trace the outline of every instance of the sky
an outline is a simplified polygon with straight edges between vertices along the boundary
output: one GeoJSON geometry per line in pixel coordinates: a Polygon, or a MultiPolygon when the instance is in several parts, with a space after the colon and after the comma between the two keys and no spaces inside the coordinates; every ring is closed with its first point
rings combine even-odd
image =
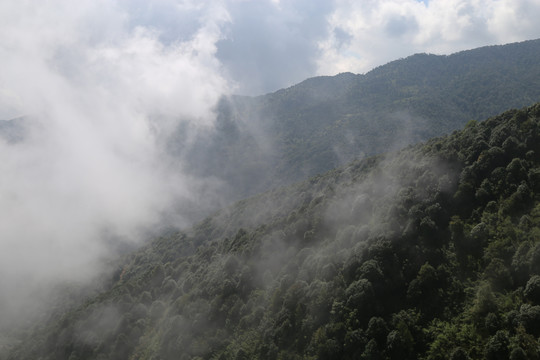
{"type": "Polygon", "coordinates": [[[540,35],[540,24],[536,20],[540,14],[540,0],[316,0],[232,0],[195,2],[167,0],[147,1],[124,2],[131,26],[143,26],[158,31],[160,40],[168,43],[189,38],[206,22],[220,18],[214,56],[221,66],[221,73],[227,80],[236,94],[257,95],[285,88],[315,75],[334,75],[340,72],[364,73],[379,65],[420,52],[447,54],[476,47],[534,39],[540,35]]]}
{"type": "Polygon", "coordinates": [[[173,129],[181,125],[185,131],[184,140],[188,145],[194,134],[211,130],[215,119],[213,109],[220,96],[230,94],[259,95],[293,85],[309,77],[347,72],[362,73],[390,61],[420,52],[445,54],[486,45],[501,44],[537,38],[540,33],[540,0],[220,0],[42,0],[2,0],[0,4],[0,119],[6,120],[22,116],[32,120],[24,141],[12,143],[0,139],[0,308],[0,314],[10,312],[36,292],[37,286],[47,287],[52,279],[75,280],[91,276],[110,251],[110,239],[142,240],[145,229],[159,224],[164,214],[177,213],[176,223],[186,225],[187,221],[180,210],[215,202],[222,187],[219,179],[190,177],[180,158],[171,158],[164,147],[173,129]]]}

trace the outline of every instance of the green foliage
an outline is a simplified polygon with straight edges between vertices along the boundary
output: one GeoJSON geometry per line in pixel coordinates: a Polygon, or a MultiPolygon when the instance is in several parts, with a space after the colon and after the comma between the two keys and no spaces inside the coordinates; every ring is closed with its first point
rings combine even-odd
{"type": "Polygon", "coordinates": [[[198,358],[209,359],[538,359],[540,328],[540,198],[535,181],[540,164],[529,152],[540,152],[540,104],[527,109],[510,111],[482,122],[472,122],[465,129],[392,154],[364,159],[290,187],[274,190],[240,202],[208,219],[186,232],[164,236],[124,258],[102,293],[38,326],[11,353],[7,359],[94,359],[99,358],[156,359],[198,358]]]}
{"type": "Polygon", "coordinates": [[[509,358],[509,343],[508,334],[504,331],[498,331],[494,336],[490,338],[486,345],[485,356],[486,360],[504,360],[509,358]]]}
{"type": "Polygon", "coordinates": [[[524,296],[534,304],[536,305],[540,305],[540,276],[538,275],[533,275],[528,281],[524,290],[524,296]]]}

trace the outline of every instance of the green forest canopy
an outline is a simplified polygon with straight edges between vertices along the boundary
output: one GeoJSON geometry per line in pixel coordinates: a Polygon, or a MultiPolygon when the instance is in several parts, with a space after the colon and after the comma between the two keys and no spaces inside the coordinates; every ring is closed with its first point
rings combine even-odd
{"type": "Polygon", "coordinates": [[[463,130],[393,153],[362,159],[290,187],[277,189],[240,202],[207,219],[190,231],[158,238],[143,249],[125,257],[104,290],[81,305],[38,325],[11,354],[8,359],[192,359],[539,359],[540,306],[540,104],[520,110],[512,110],[482,122],[470,121],[463,130]]]}

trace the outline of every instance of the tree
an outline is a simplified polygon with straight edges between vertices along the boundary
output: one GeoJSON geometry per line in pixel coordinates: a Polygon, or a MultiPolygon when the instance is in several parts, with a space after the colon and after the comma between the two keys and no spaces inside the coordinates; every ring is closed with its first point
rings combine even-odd
{"type": "Polygon", "coordinates": [[[540,303],[540,275],[533,275],[528,281],[525,288],[524,292],[524,296],[535,305],[539,305],[540,303]]]}
{"type": "Polygon", "coordinates": [[[366,333],[369,337],[376,340],[378,344],[385,344],[387,339],[388,329],[386,322],[382,318],[378,317],[372,317],[369,321],[366,333]]]}
{"type": "Polygon", "coordinates": [[[508,334],[504,331],[498,331],[493,337],[492,336],[486,345],[485,352],[486,360],[507,360],[509,357],[509,351],[508,347],[510,342],[509,343],[508,334]]]}
{"type": "Polygon", "coordinates": [[[377,342],[373,339],[368,342],[363,352],[360,359],[363,360],[381,360],[382,358],[381,354],[378,348],[377,342]]]}
{"type": "Polygon", "coordinates": [[[450,360],[469,360],[470,358],[468,354],[463,348],[459,347],[456,347],[452,352],[450,356],[450,360]]]}
{"type": "Polygon", "coordinates": [[[528,304],[521,305],[520,312],[518,318],[519,323],[524,326],[528,333],[532,334],[536,336],[540,335],[540,306],[532,306],[528,304]]]}
{"type": "Polygon", "coordinates": [[[527,354],[525,352],[521,347],[517,347],[512,350],[510,354],[510,360],[528,360],[527,354]]]}

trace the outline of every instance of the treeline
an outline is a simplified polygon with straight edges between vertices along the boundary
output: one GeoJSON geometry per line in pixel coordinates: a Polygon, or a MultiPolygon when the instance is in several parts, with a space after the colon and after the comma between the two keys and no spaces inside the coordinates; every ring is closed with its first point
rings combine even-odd
{"type": "Polygon", "coordinates": [[[526,109],[509,111],[483,122],[470,121],[463,130],[396,153],[364,159],[291,187],[277,190],[241,202],[205,221],[191,231],[157,239],[145,248],[125,258],[112,278],[109,290],[46,324],[41,324],[11,353],[10,359],[446,359],[538,359],[540,328],[540,104],[526,109]]]}

